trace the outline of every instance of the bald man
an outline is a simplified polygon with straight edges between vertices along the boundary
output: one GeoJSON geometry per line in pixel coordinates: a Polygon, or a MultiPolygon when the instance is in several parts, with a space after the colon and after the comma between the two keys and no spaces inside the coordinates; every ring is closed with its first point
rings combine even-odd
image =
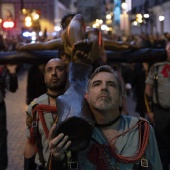
{"type": "Polygon", "coordinates": [[[46,165],[47,160],[49,156],[48,141],[48,132],[55,121],[57,116],[56,107],[56,97],[64,93],[67,75],[65,64],[61,59],[55,58],[57,59],[52,59],[46,64],[45,69],[44,80],[47,87],[47,92],[39,97],[33,100],[29,106],[28,108],[27,117],[27,140],[24,153],[25,161],[24,168],[28,170],[32,170],[36,169],[37,164],[39,168],[39,170],[43,169],[46,165]],[[37,153],[37,149],[38,147],[38,151],[37,153]]]}

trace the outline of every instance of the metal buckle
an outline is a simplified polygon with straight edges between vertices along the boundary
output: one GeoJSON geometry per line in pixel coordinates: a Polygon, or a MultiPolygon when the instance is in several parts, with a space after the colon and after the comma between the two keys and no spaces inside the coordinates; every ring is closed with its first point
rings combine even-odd
{"type": "Polygon", "coordinates": [[[68,162],[67,164],[69,168],[69,170],[78,170],[78,162],[76,161],[74,162],[68,162]]]}
{"type": "Polygon", "coordinates": [[[141,166],[144,167],[148,167],[148,160],[144,158],[142,158],[141,161],[141,166]]]}
{"type": "Polygon", "coordinates": [[[37,121],[33,121],[35,122],[32,122],[32,127],[37,127],[37,121]]]}
{"type": "Polygon", "coordinates": [[[158,80],[158,76],[156,74],[154,77],[154,80],[158,80]]]}

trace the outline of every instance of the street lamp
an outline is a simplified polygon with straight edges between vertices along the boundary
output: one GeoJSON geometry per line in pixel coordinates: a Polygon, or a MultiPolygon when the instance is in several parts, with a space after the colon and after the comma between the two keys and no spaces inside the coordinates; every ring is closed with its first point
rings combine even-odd
{"type": "Polygon", "coordinates": [[[3,24],[2,25],[4,29],[9,29],[14,28],[15,24],[14,21],[3,21],[3,24]]]}
{"type": "Polygon", "coordinates": [[[27,27],[31,27],[32,25],[32,20],[30,16],[27,16],[25,19],[25,26],[27,27]]]}
{"type": "Polygon", "coordinates": [[[126,11],[127,9],[127,5],[124,1],[121,5],[122,9],[122,14],[120,16],[120,28],[125,34],[126,35],[130,34],[129,33],[129,17],[126,11]]]}
{"type": "Polygon", "coordinates": [[[107,20],[111,20],[112,19],[112,15],[111,14],[107,14],[106,17],[107,20]]]}
{"type": "Polygon", "coordinates": [[[0,20],[0,33],[1,33],[2,21],[1,17],[0,20]]]}
{"type": "Polygon", "coordinates": [[[148,30],[148,23],[149,17],[150,17],[148,13],[145,13],[143,16],[144,18],[145,30],[146,28],[145,32],[149,31],[148,30]]]}
{"type": "Polygon", "coordinates": [[[141,24],[143,22],[143,18],[142,14],[138,13],[137,15],[136,13],[136,21],[141,24]]]}
{"type": "Polygon", "coordinates": [[[102,24],[103,24],[103,20],[101,19],[96,19],[96,20],[93,25],[93,28],[99,28],[99,30],[102,24]]]}
{"type": "Polygon", "coordinates": [[[143,14],[144,18],[148,19],[149,18],[149,14],[144,14],[144,16],[143,14]]]}
{"type": "Polygon", "coordinates": [[[127,7],[127,3],[125,2],[124,1],[121,5],[123,11],[126,11],[127,7]]]}
{"type": "Polygon", "coordinates": [[[162,16],[159,16],[160,25],[161,29],[161,34],[163,34],[164,30],[164,23],[165,17],[161,15],[162,16]]]}

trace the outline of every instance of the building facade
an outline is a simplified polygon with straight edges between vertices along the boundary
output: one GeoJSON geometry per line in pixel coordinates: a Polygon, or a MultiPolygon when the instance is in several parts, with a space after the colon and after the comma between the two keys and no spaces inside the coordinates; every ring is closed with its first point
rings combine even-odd
{"type": "Polygon", "coordinates": [[[89,0],[83,1],[85,0],[78,0],[77,3],[77,9],[78,13],[81,13],[84,17],[87,24],[89,25],[97,19],[102,19],[103,3],[103,1],[101,0],[92,0],[94,1],[89,0]]]}
{"type": "MultiPolygon", "coordinates": [[[[1,21],[8,20],[12,20],[16,23],[14,28],[10,30],[10,34],[13,35],[20,34],[25,30],[42,31],[46,30],[48,34],[48,36],[52,36],[52,34],[55,30],[55,26],[59,23],[64,14],[68,13],[68,8],[70,4],[70,1],[58,0],[8,0],[1,0],[0,3],[0,17],[1,21]],[[25,21],[25,17],[30,16],[32,20],[33,18],[33,13],[36,17],[38,13],[39,18],[35,21],[33,21],[33,23],[31,27],[26,26],[25,21]]],[[[9,30],[4,30],[1,26],[1,34],[6,31],[9,32],[9,30]]]]}
{"type": "Polygon", "coordinates": [[[132,0],[132,9],[130,13],[131,17],[131,24],[135,19],[136,21],[136,14],[141,14],[143,17],[143,22],[136,25],[131,26],[131,33],[138,34],[140,34],[142,31],[150,34],[154,34],[158,33],[162,34],[165,32],[169,32],[170,18],[170,0],[132,0]],[[144,18],[144,14],[149,14],[147,18],[144,18]]]}

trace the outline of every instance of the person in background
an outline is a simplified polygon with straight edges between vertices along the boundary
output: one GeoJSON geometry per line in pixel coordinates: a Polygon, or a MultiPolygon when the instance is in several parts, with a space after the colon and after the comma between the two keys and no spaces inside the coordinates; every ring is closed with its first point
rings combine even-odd
{"type": "MultiPolygon", "coordinates": [[[[150,121],[153,125],[155,130],[156,140],[157,138],[158,147],[164,170],[169,170],[170,160],[169,153],[170,155],[170,132],[169,134],[170,126],[170,62],[164,61],[166,62],[155,63],[151,68],[145,82],[146,83],[145,88],[145,99],[147,111],[147,116],[150,121]]],[[[170,51],[170,42],[168,42],[166,46],[167,51],[170,51]]]]}
{"type": "Polygon", "coordinates": [[[24,157],[25,158],[24,165],[24,169],[27,170],[32,170],[36,169],[37,165],[40,170],[44,169],[49,156],[48,141],[48,132],[57,118],[56,101],[57,96],[58,96],[64,93],[67,75],[65,64],[61,59],[55,58],[57,59],[52,59],[47,63],[45,67],[44,78],[47,89],[45,93],[32,101],[29,106],[28,108],[27,117],[27,140],[25,148],[24,157]],[[37,126],[32,126],[33,122],[37,122],[37,126]]]}
{"type": "Polygon", "coordinates": [[[6,91],[9,91],[15,93],[18,88],[18,81],[16,71],[17,65],[13,65],[9,64],[10,65],[0,65],[0,169],[2,170],[6,170],[8,165],[7,145],[7,133],[8,135],[7,128],[6,111],[6,107],[4,99],[5,99],[5,95],[6,91]]]}
{"type": "Polygon", "coordinates": [[[146,107],[144,97],[145,86],[145,82],[148,72],[149,68],[148,63],[142,62],[144,63],[135,63],[134,66],[133,71],[131,75],[132,75],[132,80],[131,82],[133,90],[133,99],[135,100],[136,104],[135,110],[141,117],[145,118],[146,112],[146,107]]]}
{"type": "Polygon", "coordinates": [[[37,65],[34,65],[30,66],[28,70],[27,81],[27,87],[26,100],[26,104],[29,105],[33,99],[34,99],[45,93],[47,90],[46,84],[45,84],[44,80],[44,76],[45,64],[41,64],[37,65]]]}
{"type": "Polygon", "coordinates": [[[7,50],[6,47],[4,40],[2,35],[0,35],[0,51],[6,51],[7,50]]]}

